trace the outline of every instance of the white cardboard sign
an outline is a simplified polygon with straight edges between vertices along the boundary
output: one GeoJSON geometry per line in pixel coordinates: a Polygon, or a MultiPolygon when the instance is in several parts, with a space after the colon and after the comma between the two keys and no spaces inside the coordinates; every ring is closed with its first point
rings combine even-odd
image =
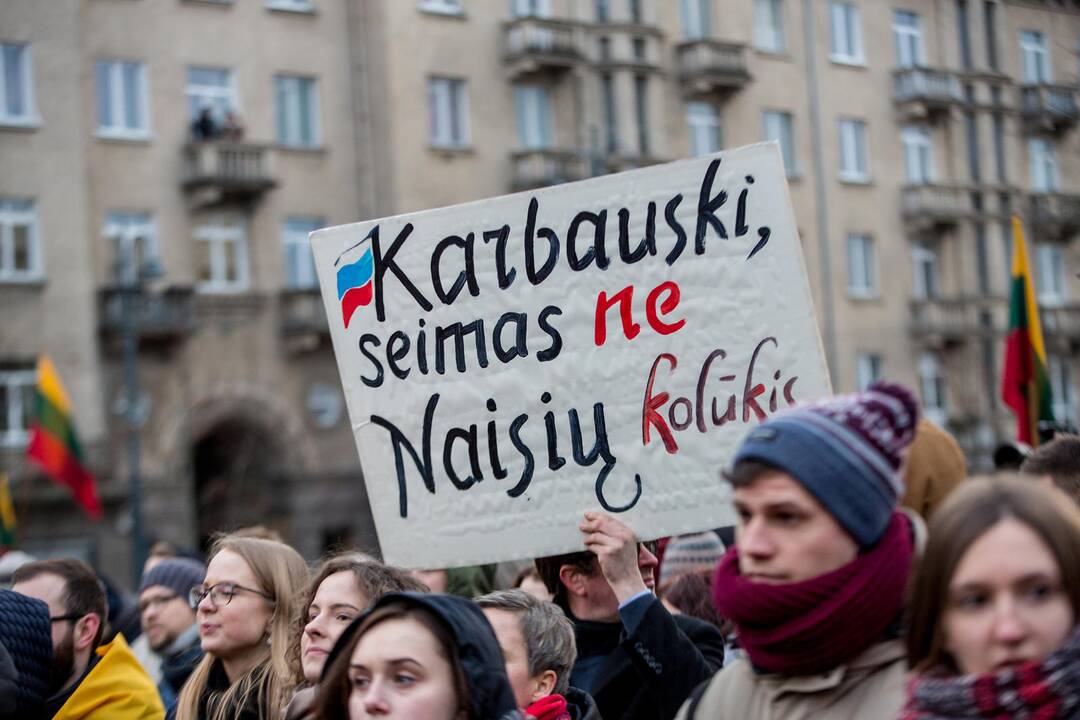
{"type": "Polygon", "coordinates": [[[621,518],[643,539],[731,524],[729,490],[718,474],[747,430],[788,405],[828,395],[830,388],[780,154],[773,143],[523,193],[317,231],[311,238],[331,334],[382,551],[387,561],[407,567],[448,567],[548,555],[583,549],[577,526],[585,509],[603,509],[621,518]]]}

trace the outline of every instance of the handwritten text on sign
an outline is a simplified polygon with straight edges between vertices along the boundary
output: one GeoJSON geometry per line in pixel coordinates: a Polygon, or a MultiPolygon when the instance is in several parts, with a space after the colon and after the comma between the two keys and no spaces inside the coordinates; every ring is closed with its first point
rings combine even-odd
{"type": "Polygon", "coordinates": [[[313,246],[335,349],[383,553],[389,562],[418,567],[442,567],[558,553],[582,548],[577,525],[587,507],[619,513],[642,538],[691,531],[730,523],[730,509],[719,473],[746,430],[794,402],[828,395],[829,387],[779,153],[772,144],[489,200],[315,232],[313,246]]]}

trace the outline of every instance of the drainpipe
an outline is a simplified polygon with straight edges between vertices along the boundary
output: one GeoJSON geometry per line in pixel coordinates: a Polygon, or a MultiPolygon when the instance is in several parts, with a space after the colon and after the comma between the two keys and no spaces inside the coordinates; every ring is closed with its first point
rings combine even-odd
{"type": "Polygon", "coordinates": [[[830,239],[828,227],[826,180],[822,151],[821,112],[817,71],[817,48],[815,27],[814,0],[803,0],[804,45],[811,132],[811,141],[810,145],[813,168],[819,256],[822,291],[823,329],[823,342],[830,378],[835,380],[837,356],[832,276],[830,254],[830,239]]]}

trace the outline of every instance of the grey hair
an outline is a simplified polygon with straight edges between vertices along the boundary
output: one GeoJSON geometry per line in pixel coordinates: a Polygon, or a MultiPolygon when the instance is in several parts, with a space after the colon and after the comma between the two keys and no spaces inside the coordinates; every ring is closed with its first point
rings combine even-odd
{"type": "Polygon", "coordinates": [[[540,600],[522,590],[512,589],[494,592],[475,598],[475,602],[482,608],[504,610],[519,614],[519,623],[525,644],[530,676],[534,677],[547,670],[553,670],[556,675],[556,683],[553,692],[564,695],[569,687],[570,672],[575,662],[577,655],[573,626],[561,609],[553,603],[540,600]]]}

